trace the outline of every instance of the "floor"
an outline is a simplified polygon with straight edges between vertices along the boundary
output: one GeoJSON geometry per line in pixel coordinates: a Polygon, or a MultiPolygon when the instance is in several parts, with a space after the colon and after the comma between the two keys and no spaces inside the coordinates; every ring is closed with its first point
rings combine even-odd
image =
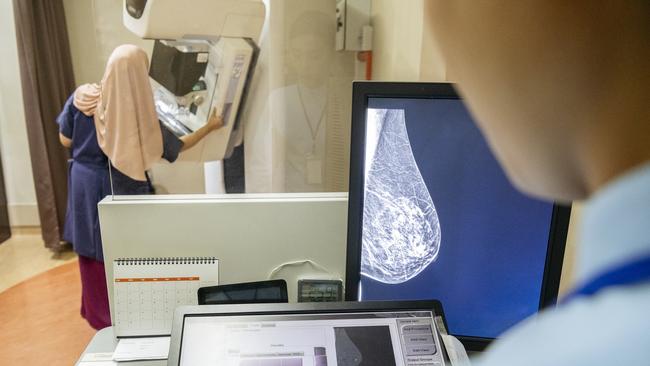
{"type": "Polygon", "coordinates": [[[50,269],[76,260],[76,255],[72,251],[59,254],[54,253],[44,247],[41,238],[40,228],[12,228],[12,238],[0,245],[0,292],[1,292],[27,279],[50,269]]]}
{"type": "Polygon", "coordinates": [[[3,365],[36,365],[45,364],[53,366],[73,365],[83,351],[95,332],[79,314],[81,291],[78,266],[74,252],[55,254],[43,247],[38,230],[16,230],[10,240],[0,245],[0,353],[3,365]]]}

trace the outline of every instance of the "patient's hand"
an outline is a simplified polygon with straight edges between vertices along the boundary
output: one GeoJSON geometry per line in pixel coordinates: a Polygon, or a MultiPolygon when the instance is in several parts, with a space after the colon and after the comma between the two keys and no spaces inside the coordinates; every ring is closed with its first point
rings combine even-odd
{"type": "Polygon", "coordinates": [[[180,137],[180,139],[183,143],[182,151],[188,150],[194,146],[202,139],[207,136],[210,132],[218,129],[224,126],[224,122],[222,117],[219,113],[218,114],[215,107],[209,119],[205,125],[194,132],[190,134],[180,137]]]}
{"type": "Polygon", "coordinates": [[[223,118],[217,111],[215,107],[206,125],[210,131],[219,129],[219,128],[223,127],[224,123],[223,118]]]}

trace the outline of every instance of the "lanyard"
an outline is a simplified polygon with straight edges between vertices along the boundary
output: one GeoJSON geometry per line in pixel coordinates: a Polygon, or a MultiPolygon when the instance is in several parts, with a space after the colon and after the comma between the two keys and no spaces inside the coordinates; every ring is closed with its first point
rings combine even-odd
{"type": "Polygon", "coordinates": [[[316,140],[320,132],[320,128],[322,123],[324,113],[327,107],[327,102],[322,106],[317,122],[316,126],[314,127],[312,122],[307,112],[307,108],[300,90],[300,86],[297,84],[297,92],[302,109],[306,122],[309,127],[311,135],[312,141],[312,148],[311,154],[314,155],[315,153],[316,140]]]}
{"type": "Polygon", "coordinates": [[[576,298],[581,297],[591,296],[606,288],[618,286],[634,285],[646,282],[650,282],[650,255],[648,255],[614,268],[594,278],[582,286],[573,291],[560,302],[565,304],[576,298]]]}

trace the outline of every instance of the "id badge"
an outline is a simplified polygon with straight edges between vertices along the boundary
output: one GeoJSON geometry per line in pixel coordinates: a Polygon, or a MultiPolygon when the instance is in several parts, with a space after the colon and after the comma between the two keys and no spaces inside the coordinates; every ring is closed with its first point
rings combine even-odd
{"type": "Polygon", "coordinates": [[[312,156],[308,156],[306,159],[306,178],[308,184],[322,184],[322,160],[316,157],[312,156]]]}

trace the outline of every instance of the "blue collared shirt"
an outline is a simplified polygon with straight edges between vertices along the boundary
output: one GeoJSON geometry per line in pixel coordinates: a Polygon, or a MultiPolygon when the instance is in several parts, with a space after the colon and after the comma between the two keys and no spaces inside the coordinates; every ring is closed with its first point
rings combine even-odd
{"type": "MultiPolygon", "coordinates": [[[[503,365],[531,366],[542,365],[564,366],[633,365],[650,365],[650,283],[645,282],[635,285],[607,288],[590,297],[577,298],[564,305],[546,311],[521,323],[509,331],[473,364],[482,366],[503,365]]],[[[625,263],[650,254],[650,163],[616,180],[595,194],[586,204],[580,233],[576,271],[576,278],[578,285],[625,263]]]]}

